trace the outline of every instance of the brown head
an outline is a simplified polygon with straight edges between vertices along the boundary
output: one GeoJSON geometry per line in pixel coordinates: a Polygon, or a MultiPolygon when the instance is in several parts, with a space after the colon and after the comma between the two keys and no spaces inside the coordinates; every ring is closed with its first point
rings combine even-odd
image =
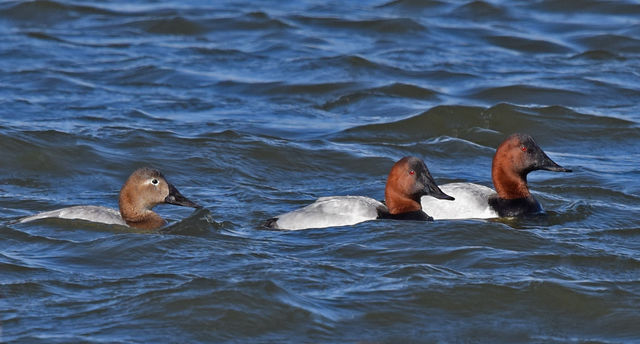
{"type": "Polygon", "coordinates": [[[507,199],[525,198],[530,196],[526,178],[528,173],[535,170],[545,170],[557,172],[571,172],[571,170],[562,167],[550,159],[529,135],[516,133],[509,136],[499,145],[494,156],[492,164],[492,177],[493,183],[500,198],[507,199]]]}
{"type": "Polygon", "coordinates": [[[151,210],[155,206],[162,203],[172,204],[191,207],[199,207],[198,205],[185,197],[171,184],[167,181],[163,175],[157,170],[149,168],[140,168],[132,173],[125,183],[120,192],[119,199],[119,207],[121,215],[128,225],[138,228],[149,229],[155,229],[167,223],[159,215],[151,210]]]}
{"type": "Polygon", "coordinates": [[[421,210],[420,198],[426,195],[430,195],[439,199],[454,200],[454,198],[442,192],[433,179],[426,165],[423,160],[416,157],[404,157],[394,164],[389,174],[386,185],[385,192],[385,201],[390,213],[394,215],[409,212],[421,210]]]}

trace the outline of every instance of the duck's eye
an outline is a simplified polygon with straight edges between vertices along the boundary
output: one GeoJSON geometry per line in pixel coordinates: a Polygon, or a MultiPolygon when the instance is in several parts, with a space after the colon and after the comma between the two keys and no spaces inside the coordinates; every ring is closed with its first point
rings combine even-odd
{"type": "Polygon", "coordinates": [[[526,152],[527,150],[527,149],[525,146],[521,146],[521,151],[526,152]]]}
{"type": "Polygon", "coordinates": [[[157,185],[159,182],[157,179],[153,179],[151,182],[153,185],[157,185]]]}
{"type": "Polygon", "coordinates": [[[409,173],[410,175],[414,175],[415,173],[415,171],[414,170],[410,170],[409,173]]]}

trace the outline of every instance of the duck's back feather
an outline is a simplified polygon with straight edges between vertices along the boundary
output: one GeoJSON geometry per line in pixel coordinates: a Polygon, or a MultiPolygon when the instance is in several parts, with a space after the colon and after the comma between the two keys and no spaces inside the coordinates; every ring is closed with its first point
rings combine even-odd
{"type": "Polygon", "coordinates": [[[440,186],[443,192],[454,197],[455,201],[443,200],[425,196],[421,198],[421,204],[424,211],[436,220],[443,219],[463,219],[472,218],[479,219],[494,218],[499,217],[497,213],[489,204],[488,199],[497,193],[488,187],[482,185],[470,183],[450,183],[440,186]]]}
{"type": "Polygon", "coordinates": [[[321,197],[315,202],[307,206],[297,210],[280,215],[275,218],[268,221],[268,225],[272,228],[291,230],[296,230],[310,228],[323,228],[328,227],[352,225],[369,220],[377,219],[378,215],[378,209],[386,209],[385,205],[380,202],[368,197],[360,196],[332,196],[330,197],[321,197]]]}
{"type": "Polygon", "coordinates": [[[107,224],[127,225],[117,210],[110,208],[99,206],[74,206],[72,207],[64,208],[40,213],[23,218],[18,222],[22,223],[42,219],[50,218],[77,219],[107,224]]]}

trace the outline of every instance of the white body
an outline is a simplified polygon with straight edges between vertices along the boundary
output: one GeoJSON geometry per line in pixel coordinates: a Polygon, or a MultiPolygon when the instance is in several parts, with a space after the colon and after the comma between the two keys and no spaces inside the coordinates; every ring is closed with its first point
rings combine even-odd
{"type": "Polygon", "coordinates": [[[74,206],[72,207],[64,208],[40,213],[23,218],[18,222],[22,223],[42,219],[50,218],[77,219],[106,224],[115,224],[127,226],[119,211],[114,209],[100,206],[74,206]]]}
{"type": "Polygon", "coordinates": [[[311,228],[321,228],[339,226],[353,225],[362,222],[378,218],[378,207],[386,208],[382,203],[371,198],[360,196],[332,196],[330,197],[321,197],[315,202],[307,206],[300,209],[277,216],[276,229],[297,230],[311,228]]]}
{"type": "Polygon", "coordinates": [[[494,190],[488,187],[482,185],[470,183],[451,183],[440,186],[441,190],[456,199],[454,201],[442,200],[427,196],[421,197],[421,203],[423,210],[435,220],[446,219],[479,219],[496,218],[500,216],[489,206],[488,201],[489,197],[496,194],[494,190]]]}

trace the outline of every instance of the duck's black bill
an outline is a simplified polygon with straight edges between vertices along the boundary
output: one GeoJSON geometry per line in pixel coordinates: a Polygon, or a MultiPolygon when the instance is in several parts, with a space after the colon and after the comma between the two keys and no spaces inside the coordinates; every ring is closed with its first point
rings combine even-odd
{"type": "Polygon", "coordinates": [[[437,191],[429,193],[429,195],[438,199],[449,200],[453,201],[455,198],[451,196],[444,193],[440,188],[436,186],[437,191]]]}
{"type": "Polygon", "coordinates": [[[428,172],[425,165],[426,172],[421,174],[421,180],[423,187],[424,185],[423,191],[423,195],[428,195],[434,197],[438,199],[449,200],[455,200],[455,198],[444,193],[438,186],[435,181],[428,172]]]}
{"type": "Polygon", "coordinates": [[[185,197],[171,184],[168,184],[169,188],[169,195],[165,199],[165,203],[177,205],[182,206],[197,208],[201,208],[201,206],[185,197]]]}
{"type": "Polygon", "coordinates": [[[539,169],[551,171],[556,172],[572,172],[572,170],[570,169],[565,168],[559,165],[549,158],[545,153],[541,154],[543,155],[541,163],[539,167],[539,169]]]}
{"type": "Polygon", "coordinates": [[[453,201],[455,198],[451,196],[444,193],[434,182],[430,183],[428,183],[425,194],[434,197],[438,199],[449,200],[453,201]]]}

